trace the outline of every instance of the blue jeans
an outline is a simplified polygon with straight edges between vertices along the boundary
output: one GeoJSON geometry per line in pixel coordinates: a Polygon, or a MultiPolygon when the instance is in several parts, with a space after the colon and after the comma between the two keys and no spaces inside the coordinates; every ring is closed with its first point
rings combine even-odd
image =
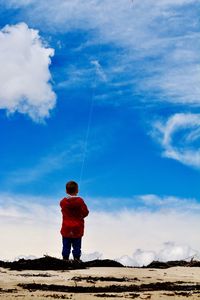
{"type": "Polygon", "coordinates": [[[64,259],[69,259],[70,254],[71,250],[71,248],[73,248],[72,252],[74,259],[80,259],[81,253],[81,246],[82,238],[69,238],[63,237],[62,240],[63,244],[62,255],[64,259]]]}

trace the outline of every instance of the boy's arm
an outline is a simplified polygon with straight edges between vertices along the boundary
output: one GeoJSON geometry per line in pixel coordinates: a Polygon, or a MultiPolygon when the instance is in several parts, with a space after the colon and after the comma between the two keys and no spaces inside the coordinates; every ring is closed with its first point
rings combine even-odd
{"type": "Polygon", "coordinates": [[[62,209],[63,205],[63,200],[64,200],[63,198],[60,202],[60,206],[62,209]]]}
{"type": "Polygon", "coordinates": [[[80,199],[82,200],[81,209],[82,207],[82,214],[83,218],[87,217],[89,213],[89,211],[87,207],[87,206],[83,200],[84,199],[80,199]]]}

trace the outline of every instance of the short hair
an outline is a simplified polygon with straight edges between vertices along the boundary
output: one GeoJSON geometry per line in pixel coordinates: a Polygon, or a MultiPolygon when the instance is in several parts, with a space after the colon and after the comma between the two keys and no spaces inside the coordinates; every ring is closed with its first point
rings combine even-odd
{"type": "Polygon", "coordinates": [[[77,192],[78,192],[78,184],[74,181],[70,181],[66,183],[66,192],[69,194],[73,194],[77,192]]]}

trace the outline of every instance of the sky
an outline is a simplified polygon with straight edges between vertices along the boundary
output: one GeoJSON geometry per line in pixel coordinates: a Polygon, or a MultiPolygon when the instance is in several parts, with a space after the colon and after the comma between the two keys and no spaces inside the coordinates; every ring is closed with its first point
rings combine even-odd
{"type": "Polygon", "coordinates": [[[0,0],[0,135],[1,141],[0,154],[0,239],[1,245],[0,258],[13,259],[22,255],[40,255],[47,254],[61,256],[60,228],[61,218],[59,202],[65,195],[65,183],[72,179],[79,183],[81,195],[91,211],[87,220],[83,251],[86,258],[101,257],[116,258],[130,265],[142,265],[154,259],[166,260],[187,258],[200,253],[199,231],[200,193],[200,56],[200,0],[89,0],[85,1],[77,0],[0,0]],[[112,238],[113,244],[107,243],[112,238]]]}

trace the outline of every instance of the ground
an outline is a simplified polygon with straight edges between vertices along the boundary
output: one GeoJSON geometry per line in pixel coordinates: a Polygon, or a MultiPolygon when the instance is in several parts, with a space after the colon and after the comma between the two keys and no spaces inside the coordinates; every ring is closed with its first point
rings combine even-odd
{"type": "Polygon", "coordinates": [[[142,268],[105,267],[91,267],[91,268],[76,270],[42,270],[24,270],[20,271],[0,268],[0,299],[39,299],[64,299],[81,300],[86,299],[88,300],[97,299],[142,299],[200,299],[200,267],[175,267],[164,269],[142,268]]]}

